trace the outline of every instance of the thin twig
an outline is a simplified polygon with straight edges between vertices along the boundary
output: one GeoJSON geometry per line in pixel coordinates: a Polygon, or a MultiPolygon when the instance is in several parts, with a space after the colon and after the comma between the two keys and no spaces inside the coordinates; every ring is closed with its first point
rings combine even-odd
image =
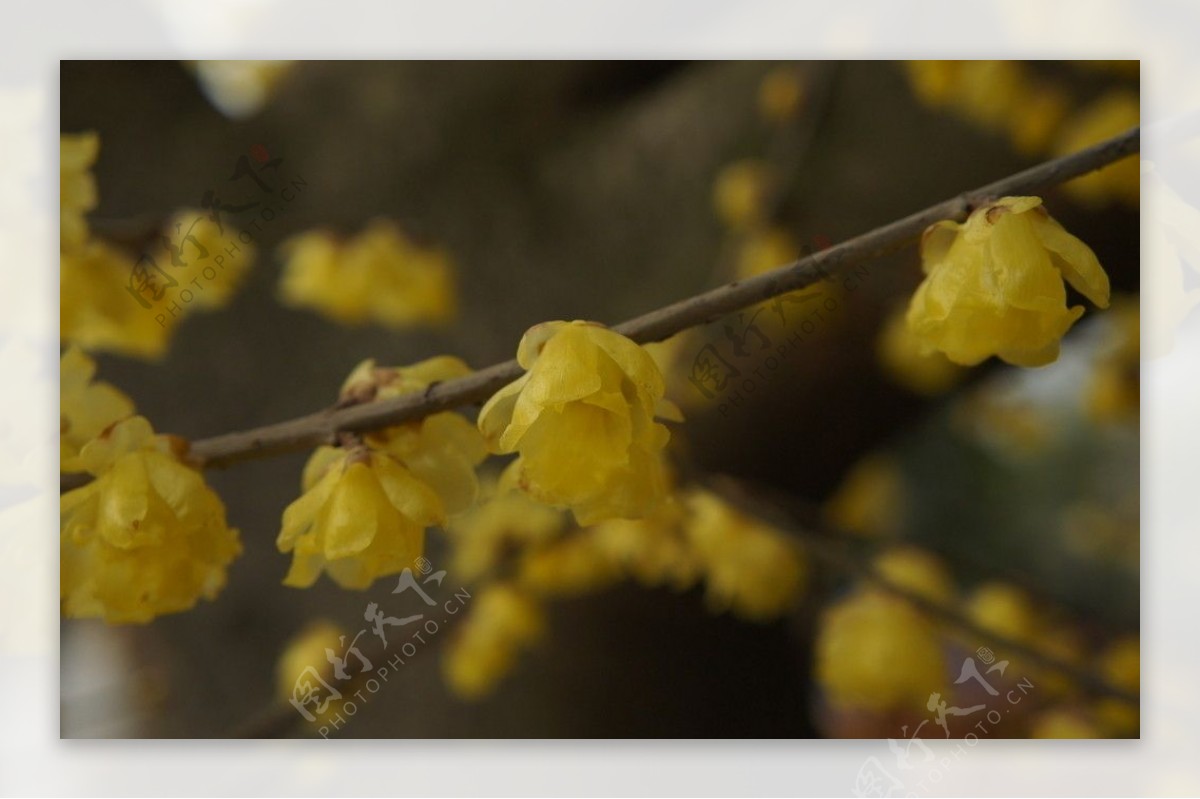
{"type": "MultiPolygon", "coordinates": [[[[975,206],[1002,196],[1032,193],[1093,171],[1140,151],[1140,128],[1136,128],[1075,154],[1057,158],[931,206],[906,217],[763,274],[741,281],[736,281],[658,309],[615,326],[614,330],[640,343],[660,341],[682,331],[786,293],[807,287],[845,268],[888,253],[918,238],[929,225],[946,219],[963,220],[975,206]]],[[[240,461],[308,448],[334,441],[339,431],[363,432],[391,426],[453,408],[481,402],[523,373],[514,359],[460,378],[431,386],[426,391],[341,409],[327,409],[286,421],[192,442],[191,453],[205,467],[223,467],[240,461]]],[[[62,485],[79,485],[89,478],[67,475],[62,485]]]]}
{"type": "Polygon", "coordinates": [[[776,495],[764,500],[767,490],[760,486],[752,487],[742,481],[727,475],[720,475],[703,481],[708,488],[748,513],[768,522],[799,539],[804,549],[843,572],[867,581],[908,602],[924,613],[937,617],[951,625],[974,635],[994,649],[1022,656],[1036,665],[1061,673],[1092,695],[1114,698],[1137,706],[1140,701],[1138,694],[1116,686],[1089,670],[1068,662],[1021,641],[999,634],[971,620],[958,609],[927,598],[886,578],[871,563],[842,551],[847,535],[821,528],[807,520],[799,523],[791,515],[791,503],[776,495]]]}

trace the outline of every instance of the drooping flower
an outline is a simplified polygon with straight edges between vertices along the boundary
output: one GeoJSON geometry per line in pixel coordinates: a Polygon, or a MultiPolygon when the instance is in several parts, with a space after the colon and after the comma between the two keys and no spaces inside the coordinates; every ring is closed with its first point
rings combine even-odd
{"type": "Polygon", "coordinates": [[[792,607],[798,598],[805,582],[805,564],[795,545],[776,529],[744,514],[711,492],[704,490],[690,492],[685,501],[691,515],[686,524],[686,534],[702,565],[709,604],[719,611],[729,610],[749,620],[766,620],[780,615],[792,607]]]}
{"type": "Polygon", "coordinates": [[[371,321],[396,329],[422,324],[444,324],[457,314],[452,262],[443,250],[419,247],[391,222],[378,219],[356,236],[342,243],[326,232],[309,232],[285,242],[281,250],[287,258],[279,286],[283,301],[292,306],[311,308],[337,321],[349,324],[359,324],[371,321]]]}
{"type": "Polygon", "coordinates": [[[98,617],[114,623],[146,622],[158,615],[190,609],[201,597],[212,600],[225,584],[227,566],[242,551],[237,531],[226,525],[224,505],[198,472],[180,460],[178,439],[155,434],[146,418],[135,416],[117,422],[81,449],[77,462],[96,479],[61,496],[61,593],[63,614],[72,617],[98,617]]]}
{"type": "Polygon", "coordinates": [[[60,136],[60,247],[63,252],[78,249],[89,239],[89,230],[85,215],[96,207],[98,196],[96,182],[91,170],[99,152],[99,137],[95,132],[78,134],[64,134],[60,136]]]}
{"type": "Polygon", "coordinates": [[[316,450],[304,472],[305,492],[285,509],[277,545],[281,553],[293,552],[293,563],[283,582],[292,587],[305,588],[314,584],[323,570],[342,588],[366,589],[378,578],[410,569],[423,552],[425,527],[443,522],[445,515],[440,498],[431,488],[388,455],[361,447],[348,450],[325,447],[316,450]]]}
{"type": "MultiPolygon", "coordinates": [[[[1057,142],[1056,154],[1066,155],[1086,148],[1138,126],[1140,121],[1140,106],[1138,97],[1131,92],[1117,91],[1104,95],[1069,119],[1064,125],[1057,142]]],[[[1063,184],[1063,189],[1079,200],[1094,207],[1115,199],[1136,207],[1140,199],[1141,166],[1137,158],[1126,158],[1063,184]]]]}
{"type": "MultiPolygon", "coordinates": [[[[458,413],[448,411],[431,414],[418,420],[377,430],[363,436],[368,446],[388,454],[402,464],[437,493],[447,514],[452,516],[469,508],[476,501],[479,485],[474,468],[487,457],[486,445],[477,427],[458,413]]],[[[342,387],[341,397],[344,402],[377,401],[421,391],[436,383],[467,376],[472,372],[465,362],[452,356],[436,356],[406,367],[378,367],[373,359],[365,360],[355,368],[342,387]]]]}
{"type": "Polygon", "coordinates": [[[511,584],[497,583],[488,586],[473,600],[469,614],[458,628],[448,647],[443,663],[443,674],[450,688],[465,699],[476,699],[490,692],[500,680],[511,670],[520,651],[527,648],[541,636],[545,625],[541,606],[527,594],[511,584]]]}
{"type": "Polygon", "coordinates": [[[678,409],[663,399],[664,379],[650,356],[632,341],[598,324],[579,321],[543,323],[528,330],[521,340],[516,359],[528,373],[496,393],[479,413],[479,426],[490,448],[499,453],[520,452],[516,474],[519,487],[541,503],[572,509],[579,523],[586,526],[610,517],[637,518],[650,512],[665,496],[667,484],[662,452],[670,437],[668,429],[655,421],[655,415],[679,419],[678,409]]]}
{"type": "Polygon", "coordinates": [[[76,346],[71,346],[61,355],[60,363],[60,471],[73,472],[81,469],[78,459],[82,447],[97,437],[113,423],[133,415],[135,405],[123,392],[106,382],[93,380],[96,368],[95,362],[76,346]]]}
{"type": "Polygon", "coordinates": [[[875,712],[897,710],[924,712],[930,693],[943,684],[943,658],[936,627],[908,602],[876,590],[859,590],[822,612],[816,642],[816,679],[833,707],[862,709],[875,712]]]}
{"type": "Polygon", "coordinates": [[[1083,313],[1083,306],[1067,307],[1064,280],[1101,308],[1109,305],[1109,279],[1090,248],[1051,219],[1038,197],[1007,197],[974,211],[965,224],[943,220],[927,229],[921,243],[922,264],[926,277],[912,298],[907,315],[908,325],[927,351],[941,351],[954,363],[974,366],[993,354],[1016,366],[1041,366],[1057,360],[1061,338],[1083,313]]]}

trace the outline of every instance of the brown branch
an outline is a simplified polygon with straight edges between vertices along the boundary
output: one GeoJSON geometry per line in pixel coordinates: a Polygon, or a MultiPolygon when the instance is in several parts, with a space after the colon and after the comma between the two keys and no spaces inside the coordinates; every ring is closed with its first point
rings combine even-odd
{"type": "Polygon", "coordinates": [[[792,516],[796,503],[789,497],[726,475],[719,475],[702,481],[708,488],[744,511],[765,521],[794,536],[807,551],[841,571],[871,583],[911,604],[921,611],[976,636],[994,649],[1019,655],[1038,666],[1063,674],[1091,695],[1109,697],[1137,706],[1140,701],[1138,694],[1113,685],[1094,672],[1063,660],[1021,641],[997,633],[971,620],[956,608],[942,604],[895,583],[885,577],[870,563],[843,550],[850,535],[806,520],[799,522],[792,516]]]}
{"type": "MultiPolygon", "coordinates": [[[[976,205],[1002,196],[1033,193],[1092,171],[1140,151],[1140,128],[1136,128],[1078,153],[1054,159],[931,206],[906,217],[753,278],[736,281],[658,309],[615,326],[614,330],[640,343],[657,341],[774,297],[812,285],[846,267],[883,255],[917,239],[929,225],[945,219],[963,220],[976,205]]],[[[191,454],[206,467],[223,467],[244,460],[307,448],[334,441],[339,431],[361,432],[391,426],[439,412],[483,401],[523,373],[514,359],[457,379],[437,384],[422,392],[340,409],[331,408],[286,421],[192,442],[191,454]]],[[[86,482],[67,475],[63,485],[86,482]]]]}

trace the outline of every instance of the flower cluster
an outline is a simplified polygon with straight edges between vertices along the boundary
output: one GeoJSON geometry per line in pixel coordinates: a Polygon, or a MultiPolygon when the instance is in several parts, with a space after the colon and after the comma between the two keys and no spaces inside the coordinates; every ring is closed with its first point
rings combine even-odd
{"type": "Polygon", "coordinates": [[[1064,280],[1095,304],[1106,308],[1109,300],[1109,280],[1091,249],[1050,217],[1038,197],[1007,197],[975,210],[964,224],[945,220],[930,227],[922,238],[921,257],[926,278],[912,298],[907,317],[909,328],[919,338],[925,351],[940,351],[956,364],[975,365],[993,355],[1018,366],[1042,366],[1058,358],[1060,339],[1083,313],[1083,306],[1068,307],[1064,280]]]}
{"type": "Polygon", "coordinates": [[[667,486],[662,454],[671,434],[655,417],[680,420],[678,409],[664,399],[664,380],[652,358],[632,341],[594,322],[547,322],[529,329],[520,342],[516,359],[528,373],[493,396],[479,413],[479,428],[494,453],[519,453],[516,481],[520,488],[543,504],[571,509],[580,524],[588,525],[612,517],[635,518],[648,514],[664,498],[667,486]]]}
{"type": "Polygon", "coordinates": [[[336,321],[349,324],[361,324],[369,321],[397,329],[423,324],[444,324],[457,314],[453,269],[449,256],[441,249],[420,247],[391,222],[378,219],[356,236],[342,242],[327,232],[316,231],[303,234],[285,242],[281,249],[286,260],[279,286],[281,300],[292,306],[313,309],[336,321]]]}
{"type": "MultiPolygon", "coordinates": [[[[296,587],[310,587],[323,571],[344,588],[367,589],[377,578],[401,572],[423,554],[425,528],[444,523],[449,514],[467,509],[475,500],[478,486],[473,467],[486,455],[481,438],[472,425],[453,412],[444,412],[416,421],[370,433],[361,442],[345,447],[320,446],[309,459],[302,476],[303,495],[285,509],[277,545],[281,552],[292,552],[294,561],[283,583],[296,587]]],[[[438,357],[407,368],[376,367],[370,359],[353,370],[341,393],[344,401],[369,401],[425,389],[430,383],[468,374],[468,367],[456,358],[438,357]]]]}
{"type": "Polygon", "coordinates": [[[72,617],[98,617],[114,623],[145,622],[156,616],[190,609],[201,597],[213,600],[225,583],[227,566],[242,551],[237,531],[226,526],[224,506],[196,470],[183,461],[180,440],[155,434],[146,418],[134,416],[118,421],[81,448],[76,463],[96,479],[61,496],[61,593],[63,614],[72,617]]]}

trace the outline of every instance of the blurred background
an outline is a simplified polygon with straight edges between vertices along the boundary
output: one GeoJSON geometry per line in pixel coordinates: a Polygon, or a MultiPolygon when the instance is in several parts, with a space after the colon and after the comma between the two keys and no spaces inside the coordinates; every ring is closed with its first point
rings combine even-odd
{"type": "MultiPolygon", "coordinates": [[[[298,416],[332,404],[348,372],[366,356],[397,366],[447,352],[478,368],[509,358],[526,328],[549,319],[621,320],[841,240],[1137,123],[1137,63],[982,62],[986,67],[882,62],[307,62],[224,70],[200,63],[111,61],[61,64],[61,131],[99,133],[93,232],[135,250],[177,209],[199,207],[210,190],[232,203],[248,184],[229,182],[242,156],[279,158],[277,174],[302,179],[303,189],[254,234],[256,261],[228,307],[185,317],[160,362],[98,352],[98,376],[124,390],[158,429],[195,439],[298,416]],[[395,221],[415,242],[445,251],[455,274],[457,315],[438,326],[346,325],[278,301],[283,241],[316,228],[351,237],[379,217],[395,221]]],[[[951,605],[1034,645],[1078,641],[1057,654],[1103,674],[1115,646],[1138,635],[1138,198],[1112,180],[1050,191],[1044,198],[1052,215],[1095,250],[1123,301],[1107,314],[1088,313],[1067,337],[1060,362],[1035,371],[990,364],[957,374],[914,366],[887,344],[887,324],[921,279],[915,247],[881,258],[823,290],[820,320],[800,301],[720,321],[669,342],[669,395],[685,409],[684,451],[706,473],[729,474],[821,510],[839,548],[864,563],[902,545],[935,558],[954,584],[951,605]],[[772,346],[795,344],[740,394],[691,381],[694,360],[706,346],[721,352],[755,324],[772,346]]],[[[803,587],[792,610],[764,623],[710,611],[702,585],[681,591],[622,582],[546,603],[546,634],[485,697],[466,701],[445,687],[439,636],[335,733],[347,737],[901,737],[912,713],[833,710],[815,663],[833,610],[859,590],[854,577],[809,553],[803,587]]],[[[282,509],[297,496],[305,452],[208,473],[245,547],[218,599],[140,627],[62,622],[62,736],[202,737],[247,734],[312,735],[303,724],[255,726],[277,704],[276,663],[291,639],[320,617],[357,630],[365,602],[388,591],[348,592],[323,579],[307,591],[281,586],[289,561],[274,548],[282,509]]],[[[1027,718],[995,736],[1034,735],[1037,713],[1057,713],[1098,736],[1136,735],[1136,719],[1113,721],[1084,689],[1068,687],[1027,706],[1027,718]]],[[[946,672],[987,641],[956,642],[946,633],[946,672]]],[[[434,564],[443,545],[435,532],[427,544],[434,564]]]]}

